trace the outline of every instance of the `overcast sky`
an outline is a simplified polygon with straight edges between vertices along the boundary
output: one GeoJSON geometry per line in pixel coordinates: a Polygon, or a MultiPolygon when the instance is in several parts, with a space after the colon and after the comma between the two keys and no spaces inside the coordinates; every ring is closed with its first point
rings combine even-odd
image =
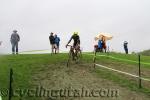
{"type": "Polygon", "coordinates": [[[150,7],[150,0],[0,0],[0,41],[3,41],[3,45],[0,48],[0,52],[11,52],[10,36],[14,29],[18,30],[21,40],[19,44],[20,51],[50,49],[48,37],[50,32],[56,33],[61,39],[61,45],[60,47],[62,51],[65,51],[65,45],[74,31],[78,31],[80,35],[81,39],[82,47],[84,51],[93,51],[93,45],[94,37],[100,32],[106,32],[111,34],[115,37],[107,43],[110,47],[110,50],[118,51],[119,52],[123,52],[123,47],[122,45],[124,40],[129,41],[129,48],[130,52],[133,51],[138,51],[146,49],[150,49],[150,7]]]}

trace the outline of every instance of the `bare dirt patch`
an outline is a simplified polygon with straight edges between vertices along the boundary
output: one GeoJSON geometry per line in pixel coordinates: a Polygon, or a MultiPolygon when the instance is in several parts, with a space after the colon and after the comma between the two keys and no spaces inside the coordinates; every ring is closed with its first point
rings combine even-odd
{"type": "Polygon", "coordinates": [[[94,69],[93,69],[91,64],[76,64],[72,63],[71,66],[68,67],[67,68],[65,63],[60,63],[62,64],[58,64],[44,65],[37,69],[36,70],[33,75],[32,78],[33,79],[32,84],[35,86],[41,86],[45,88],[45,89],[56,90],[66,89],[81,90],[84,88],[86,90],[92,91],[93,90],[100,90],[105,89],[107,90],[114,89],[119,91],[117,96],[107,96],[103,94],[100,93],[101,95],[97,97],[93,97],[93,95],[90,97],[84,97],[86,96],[80,97],[79,96],[73,97],[68,97],[70,96],[62,97],[43,97],[39,99],[42,100],[149,100],[149,98],[145,95],[141,93],[137,93],[133,91],[127,90],[126,88],[122,87],[111,81],[97,76],[95,72],[94,74],[94,69]]]}

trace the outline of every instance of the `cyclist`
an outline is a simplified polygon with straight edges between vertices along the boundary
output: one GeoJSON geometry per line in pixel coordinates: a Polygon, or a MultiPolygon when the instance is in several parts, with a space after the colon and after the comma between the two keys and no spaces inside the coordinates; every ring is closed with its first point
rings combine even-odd
{"type": "Polygon", "coordinates": [[[72,59],[75,60],[75,55],[77,58],[77,53],[80,52],[81,52],[80,49],[80,38],[78,34],[78,32],[74,32],[67,44],[66,47],[67,49],[67,47],[72,40],[74,40],[73,47],[72,45],[71,50],[73,57],[72,59]],[[75,50],[75,51],[74,52],[74,50],[75,50]]]}
{"type": "Polygon", "coordinates": [[[78,34],[78,32],[74,32],[67,44],[66,47],[66,49],[68,45],[72,40],[73,39],[74,40],[73,47],[75,49],[79,49],[80,47],[80,38],[78,34]]]}

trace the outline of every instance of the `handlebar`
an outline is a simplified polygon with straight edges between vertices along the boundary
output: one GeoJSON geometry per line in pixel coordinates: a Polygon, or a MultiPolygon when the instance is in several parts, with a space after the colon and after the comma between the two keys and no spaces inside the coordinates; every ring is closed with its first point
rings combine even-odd
{"type": "Polygon", "coordinates": [[[68,46],[72,47],[72,45],[65,45],[68,46]]]}
{"type": "Polygon", "coordinates": [[[74,47],[72,45],[66,45],[66,49],[68,46],[70,47],[74,47]]]}

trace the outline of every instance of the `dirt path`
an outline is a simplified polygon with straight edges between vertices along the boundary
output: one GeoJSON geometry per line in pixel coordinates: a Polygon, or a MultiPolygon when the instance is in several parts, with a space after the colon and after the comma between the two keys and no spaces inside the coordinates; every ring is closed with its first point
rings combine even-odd
{"type": "Polygon", "coordinates": [[[150,99],[143,94],[139,93],[138,93],[128,90],[125,88],[121,87],[118,85],[110,81],[97,76],[94,72],[91,66],[93,65],[89,64],[72,64],[68,69],[65,64],[66,63],[60,63],[62,64],[58,64],[44,65],[37,69],[36,70],[36,71],[32,77],[33,79],[32,84],[35,86],[41,86],[45,89],[50,90],[62,90],[60,89],[67,90],[78,90],[78,92],[73,92],[76,93],[81,92],[83,89],[83,87],[85,91],[87,90],[91,92],[93,89],[98,92],[92,93],[94,94],[90,97],[85,97],[85,94],[83,97],[79,97],[79,94],[75,96],[78,96],[76,97],[44,97],[41,99],[40,97],[40,100],[148,100],[150,99]],[[108,93],[108,90],[112,91],[113,88],[114,90],[114,94],[110,93],[108,93]],[[92,97],[94,96],[99,96],[97,97],[92,97]],[[97,91],[99,90],[101,90],[101,91],[97,91]]]}

